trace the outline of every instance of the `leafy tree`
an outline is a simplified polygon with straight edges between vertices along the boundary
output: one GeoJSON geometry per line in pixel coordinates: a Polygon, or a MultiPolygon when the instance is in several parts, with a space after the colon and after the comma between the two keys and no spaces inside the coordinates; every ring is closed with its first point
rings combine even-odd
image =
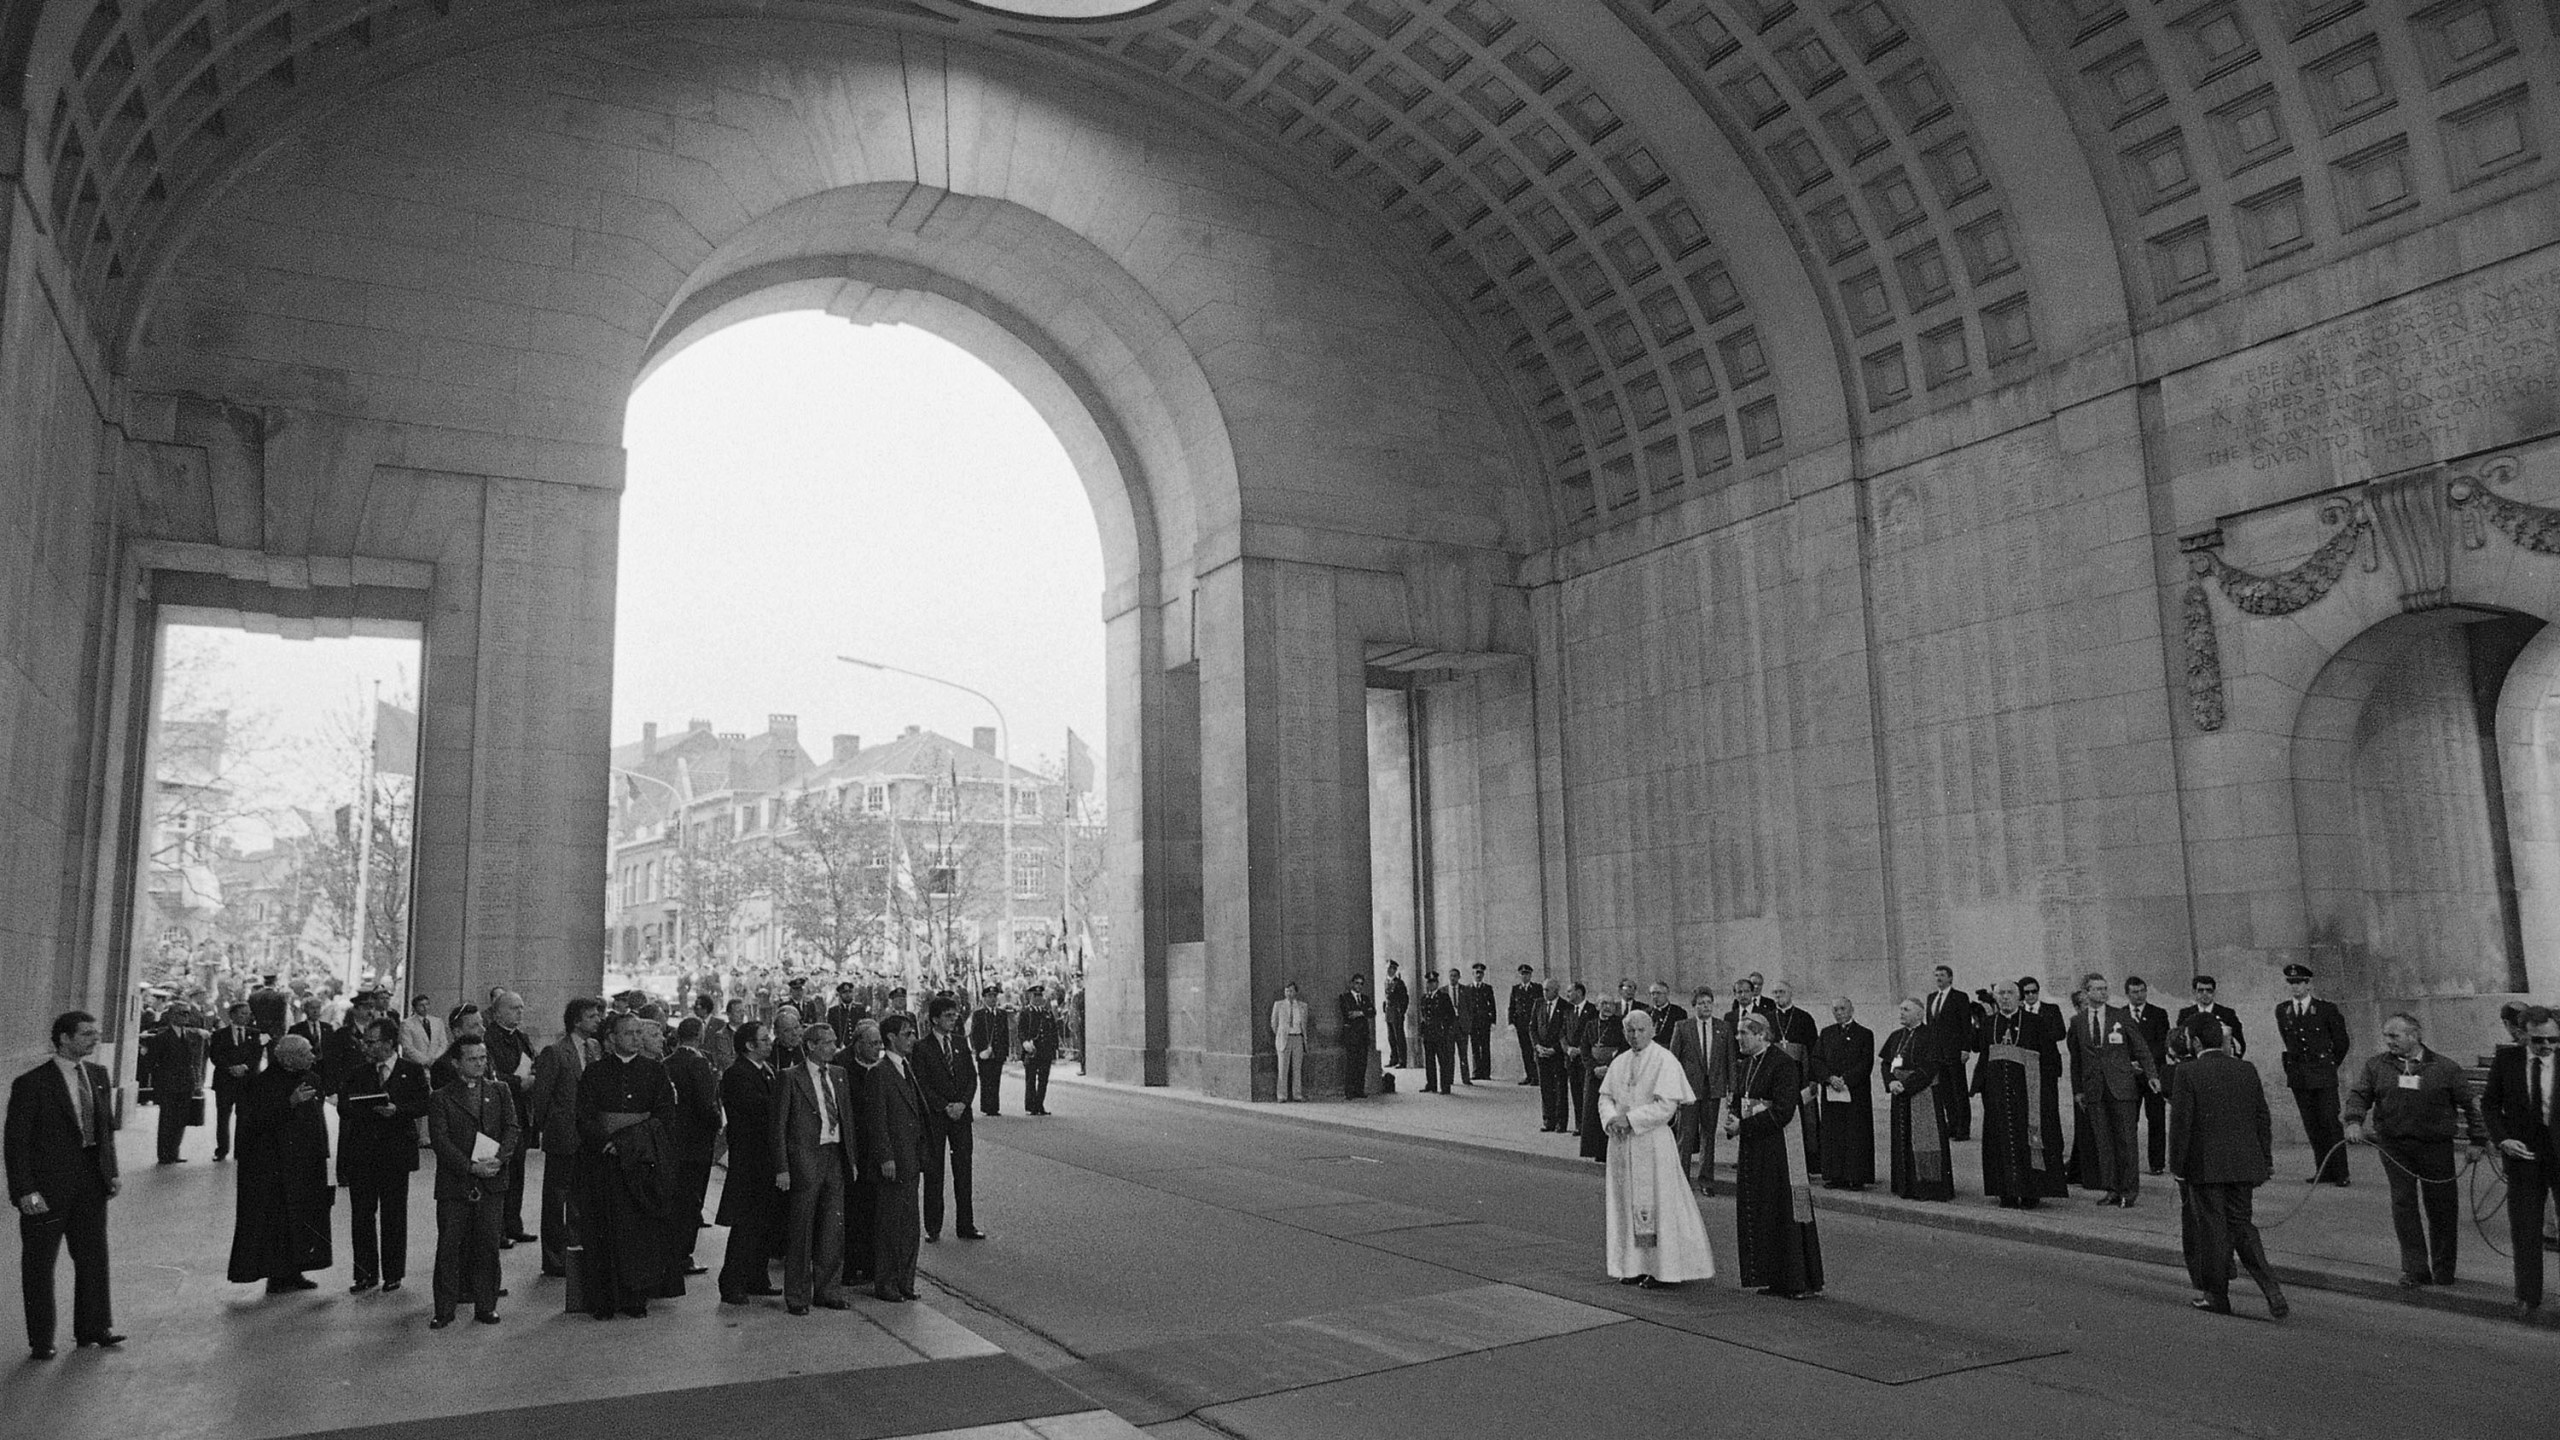
{"type": "Polygon", "coordinates": [[[881,957],[885,940],[879,923],[891,875],[893,835],[888,821],[811,794],[798,798],[791,808],[791,830],[779,839],[770,877],[774,918],[803,946],[820,958],[828,971],[843,971],[851,962],[870,963],[881,957]]]}

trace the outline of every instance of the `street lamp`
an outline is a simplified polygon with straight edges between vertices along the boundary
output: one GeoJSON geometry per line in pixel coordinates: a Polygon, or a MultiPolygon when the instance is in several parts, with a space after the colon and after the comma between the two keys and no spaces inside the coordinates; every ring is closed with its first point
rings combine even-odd
{"type": "MultiPolygon", "coordinates": [[[[679,875],[687,843],[686,797],[671,783],[636,770],[615,766],[609,768],[613,774],[658,786],[666,791],[675,804],[676,844],[675,853],[679,875]]],[[[685,959],[682,952],[683,928],[683,904],[671,903],[668,907],[673,932],[671,942],[673,957],[679,972],[685,968],[685,959]]]]}
{"type": "MultiPolygon", "coordinates": [[[[1000,809],[1002,832],[1002,872],[999,883],[1002,896],[1002,928],[999,938],[999,958],[1009,961],[1013,956],[1014,887],[1014,852],[1013,825],[1015,805],[1013,771],[1010,760],[1010,728],[998,704],[984,692],[948,679],[895,665],[839,654],[838,661],[866,669],[902,675],[932,683],[970,695],[988,706],[997,722],[1000,756],[1004,771],[1000,809]]],[[[955,812],[959,798],[955,790],[955,812]]]]}

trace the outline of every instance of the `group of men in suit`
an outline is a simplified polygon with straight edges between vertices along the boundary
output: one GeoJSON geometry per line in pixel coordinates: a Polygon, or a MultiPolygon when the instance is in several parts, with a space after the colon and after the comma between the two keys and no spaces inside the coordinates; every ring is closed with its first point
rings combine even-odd
{"type": "Polygon", "coordinates": [[[1006,1039],[993,992],[965,1026],[960,1001],[948,995],[930,1000],[923,1030],[910,1012],[845,1017],[851,1036],[841,1062],[833,1023],[802,1027],[787,1047],[761,1022],[743,1021],[733,1031],[737,1059],[720,1079],[720,1100],[730,1137],[729,1172],[717,1220],[731,1229],[718,1284],[724,1304],[780,1293],[789,1314],[850,1307],[845,1288],[868,1282],[876,1299],[893,1303],[915,1299],[918,1241],[939,1241],[949,1194],[959,1239],[984,1240],[973,1205],[973,1113],[998,1114],[992,1097],[983,1095],[990,1056],[1006,1039]],[[766,1266],[779,1258],[785,1284],[772,1287],[766,1266]]]}

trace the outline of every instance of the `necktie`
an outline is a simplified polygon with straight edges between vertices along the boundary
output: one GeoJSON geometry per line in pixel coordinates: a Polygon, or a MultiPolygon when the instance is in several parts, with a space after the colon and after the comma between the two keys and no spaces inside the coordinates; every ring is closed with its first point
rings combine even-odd
{"type": "Polygon", "coordinates": [[[821,1136],[822,1142],[826,1133],[834,1128],[832,1098],[822,1067],[811,1072],[813,1087],[817,1095],[821,1121],[821,1136]]]}
{"type": "Polygon", "coordinates": [[[2549,1084],[2549,1059],[2537,1057],[2535,1061],[2535,1076],[2533,1086],[2533,1094],[2537,1114],[2543,1117],[2548,1123],[2552,1118],[2552,1096],[2549,1084]]]}
{"type": "Polygon", "coordinates": [[[84,1146],[95,1146],[100,1142],[96,1132],[93,1101],[85,1076],[75,1067],[67,1077],[73,1100],[79,1131],[84,1146]]]}

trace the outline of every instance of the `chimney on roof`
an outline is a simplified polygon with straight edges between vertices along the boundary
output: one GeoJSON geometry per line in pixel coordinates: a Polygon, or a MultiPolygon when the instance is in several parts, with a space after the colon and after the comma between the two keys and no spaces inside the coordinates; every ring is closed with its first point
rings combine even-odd
{"type": "Polygon", "coordinates": [[[654,758],[657,749],[658,727],[656,722],[646,722],[643,727],[642,748],[642,756],[644,760],[654,758]]]}
{"type": "Polygon", "coordinates": [[[912,736],[919,733],[920,727],[913,724],[906,726],[903,734],[906,736],[912,736]]]}
{"type": "Polygon", "coordinates": [[[974,727],[972,733],[972,747],[978,751],[992,755],[997,752],[997,730],[993,727],[974,727]]]}
{"type": "Polygon", "coordinates": [[[768,731],[772,736],[785,740],[797,740],[798,718],[793,714],[768,713],[768,731]]]}
{"type": "Polygon", "coordinates": [[[852,734],[838,734],[831,737],[831,762],[842,762],[852,758],[862,749],[860,736],[852,734]]]}
{"type": "Polygon", "coordinates": [[[713,723],[710,719],[699,718],[689,719],[687,727],[688,733],[708,734],[713,732],[713,723]]]}

